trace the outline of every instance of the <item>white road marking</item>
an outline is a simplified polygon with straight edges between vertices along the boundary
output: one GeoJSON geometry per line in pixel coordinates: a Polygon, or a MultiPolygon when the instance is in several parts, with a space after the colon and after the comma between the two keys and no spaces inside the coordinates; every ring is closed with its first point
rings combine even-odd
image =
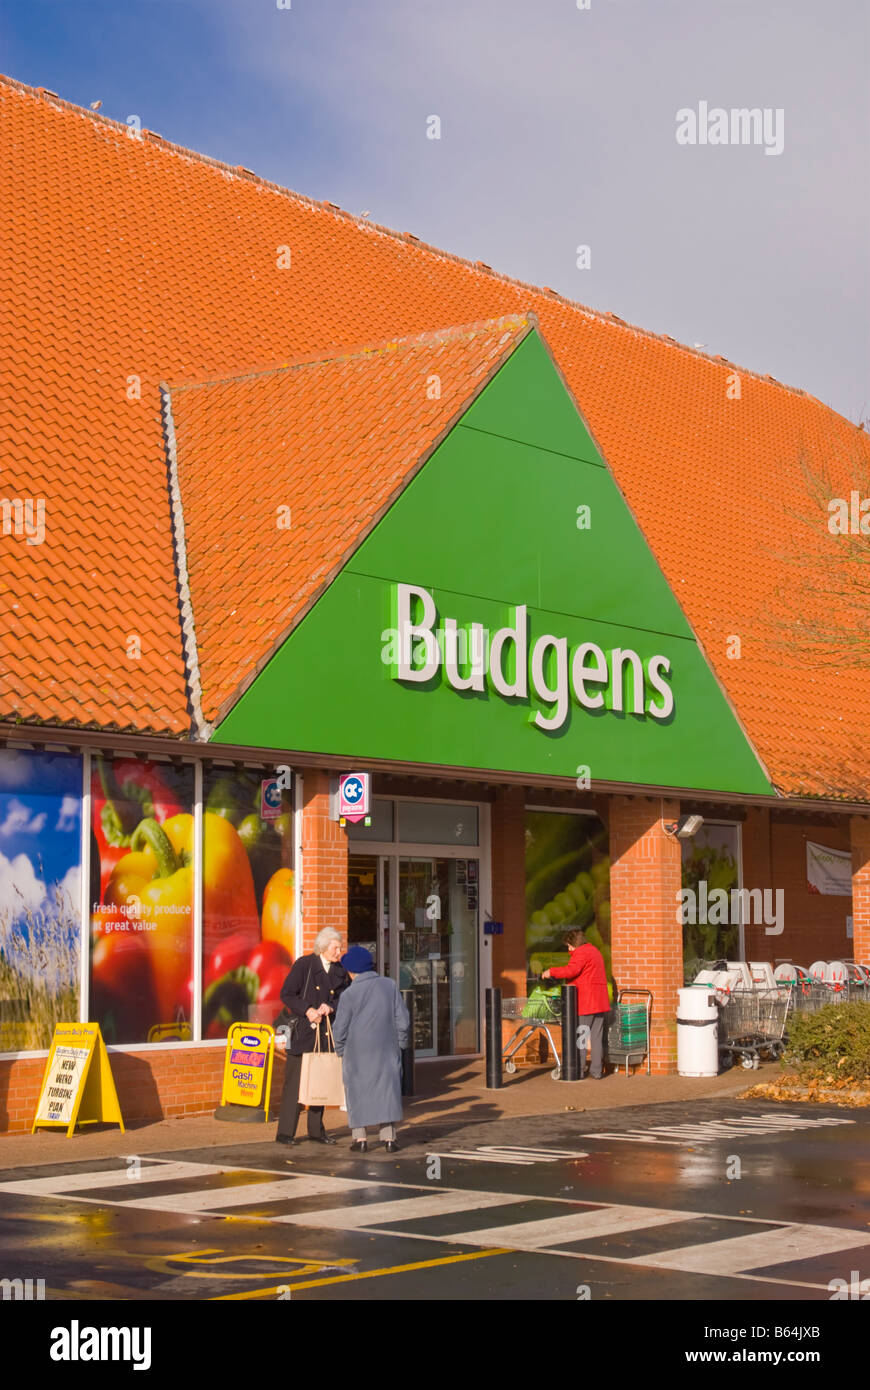
{"type": "Polygon", "coordinates": [[[503,1195],[446,1189],[433,1192],[429,1195],[299,1214],[281,1215],[274,1218],[276,1223],[343,1229],[364,1229],[381,1224],[387,1224],[468,1210],[480,1210],[527,1200],[514,1194],[503,1195]]]}
{"type": "Polygon", "coordinates": [[[268,1182],[174,1194],[158,1195],[140,1199],[133,1198],[118,1204],[127,1208],[184,1213],[205,1212],[219,1214],[230,1208],[249,1205],[253,1206],[342,1190],[346,1192],[366,1184],[328,1178],[300,1177],[268,1182]]]}
{"type": "Polygon", "coordinates": [[[653,1255],[636,1257],[632,1262],[650,1267],[727,1276],[778,1264],[808,1259],[835,1252],[870,1245],[867,1232],[808,1225],[790,1225],[782,1228],[666,1251],[653,1255]]]}
{"type": "Polygon", "coordinates": [[[761,1137],[769,1134],[844,1125],[855,1125],[856,1120],[836,1117],[807,1117],[769,1112],[760,1116],[742,1116],[729,1120],[714,1120],[665,1126],[652,1126],[646,1129],[590,1133],[583,1136],[585,1141],[591,1139],[679,1146],[689,1143],[711,1143],[721,1139],[761,1137]]]}
{"type": "Polygon", "coordinates": [[[72,1194],[90,1189],[125,1187],[133,1191],[137,1181],[164,1182],[189,1179],[231,1170],[215,1165],[180,1162],[163,1163],[152,1172],[148,1166],[142,1166],[139,1179],[130,1179],[128,1168],[122,1167],[102,1172],[68,1173],[57,1176],[0,1183],[0,1191],[18,1195],[49,1196],[72,1194]]]}
{"type": "Polygon", "coordinates": [[[663,1225],[687,1220],[687,1212],[628,1206],[611,1206],[605,1208],[486,1229],[472,1230],[442,1238],[449,1243],[463,1243],[486,1246],[508,1246],[520,1249],[538,1250],[569,1242],[627,1231],[663,1225]]]}
{"type": "Polygon", "coordinates": [[[486,1145],[479,1146],[474,1150],[445,1151],[427,1150],[427,1156],[470,1161],[521,1165],[530,1166],[540,1162],[554,1162],[585,1158],[589,1156],[587,1152],[549,1149],[538,1149],[521,1146],[502,1146],[486,1145]]]}

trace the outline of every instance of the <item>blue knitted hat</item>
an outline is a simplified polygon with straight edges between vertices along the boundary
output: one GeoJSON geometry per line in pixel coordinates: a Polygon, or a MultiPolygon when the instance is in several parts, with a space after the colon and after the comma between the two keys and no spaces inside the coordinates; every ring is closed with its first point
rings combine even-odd
{"type": "Polygon", "coordinates": [[[360,974],[374,970],[374,962],[370,953],[362,946],[354,945],[341,958],[340,963],[345,970],[354,974],[360,974]]]}

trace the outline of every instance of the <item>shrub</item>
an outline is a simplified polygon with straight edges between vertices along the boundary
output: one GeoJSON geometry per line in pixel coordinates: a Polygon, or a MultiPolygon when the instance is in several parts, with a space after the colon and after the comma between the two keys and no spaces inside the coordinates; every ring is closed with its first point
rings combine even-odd
{"type": "Polygon", "coordinates": [[[870,1004],[862,1002],[828,1004],[816,1013],[794,1015],[788,1022],[788,1041],[784,1065],[806,1076],[826,1077],[832,1075],[837,1078],[848,1077],[858,1080],[870,1080],[870,1004]]]}

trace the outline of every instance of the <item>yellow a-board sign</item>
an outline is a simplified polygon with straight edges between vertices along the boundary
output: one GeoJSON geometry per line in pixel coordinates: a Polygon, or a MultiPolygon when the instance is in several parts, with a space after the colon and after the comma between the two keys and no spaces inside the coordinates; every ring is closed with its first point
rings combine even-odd
{"type": "Polygon", "coordinates": [[[221,1103],[258,1107],[262,1106],[268,1121],[274,1049],[274,1030],[270,1024],[233,1023],[228,1030],[221,1103]]]}
{"type": "Polygon", "coordinates": [[[124,1126],[106,1047],[97,1023],[58,1023],[55,1028],[43,1078],[40,1095],[31,1133],[38,1127],[66,1128],[68,1137],[72,1135],[77,1123],[102,1122],[118,1123],[123,1133],[124,1126]]]}

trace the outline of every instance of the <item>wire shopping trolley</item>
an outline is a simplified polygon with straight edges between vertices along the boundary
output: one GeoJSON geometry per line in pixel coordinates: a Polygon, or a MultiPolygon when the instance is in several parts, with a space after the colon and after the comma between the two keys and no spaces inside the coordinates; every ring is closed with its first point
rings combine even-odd
{"type": "Polygon", "coordinates": [[[732,1066],[739,1059],[741,1066],[747,1069],[758,1068],[761,1057],[766,1055],[773,1059],[781,1056],[785,1049],[785,1025],[791,1001],[791,987],[784,986],[770,990],[735,990],[720,1003],[719,1048],[720,1059],[724,1068],[732,1066]]]}
{"type": "Polygon", "coordinates": [[[539,1032],[544,1034],[556,1065],[551,1074],[552,1079],[559,1080],[561,1076],[561,1060],[550,1029],[550,1024],[561,1023],[561,990],[557,988],[547,991],[538,987],[527,997],[505,998],[502,1002],[502,1019],[516,1022],[516,1026],[502,1053],[505,1070],[512,1075],[516,1070],[516,1062],[512,1059],[519,1049],[539,1032]]]}

